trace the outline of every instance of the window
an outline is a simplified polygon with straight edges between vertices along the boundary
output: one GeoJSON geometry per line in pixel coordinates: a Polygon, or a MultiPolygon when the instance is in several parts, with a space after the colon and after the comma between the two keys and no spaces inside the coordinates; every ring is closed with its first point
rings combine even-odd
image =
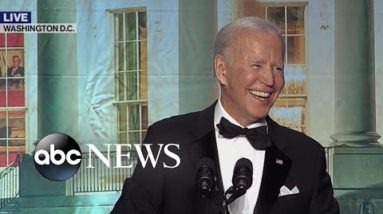
{"type": "Polygon", "coordinates": [[[24,34],[10,34],[0,34],[0,168],[8,165],[15,161],[17,153],[25,153],[25,117],[26,113],[25,108],[24,60],[24,34]]]}
{"type": "Polygon", "coordinates": [[[282,31],[286,49],[285,52],[285,87],[275,104],[270,113],[273,118],[281,124],[299,131],[305,132],[307,131],[306,104],[307,99],[306,84],[306,75],[305,42],[305,22],[304,17],[305,5],[285,5],[279,6],[275,5],[269,6],[266,5],[259,16],[263,17],[279,26],[282,31]]]}
{"type": "Polygon", "coordinates": [[[114,18],[114,52],[115,65],[114,63],[116,86],[115,93],[118,119],[118,141],[122,144],[136,144],[142,142],[148,126],[147,82],[147,39],[146,12],[141,8],[136,10],[131,10],[117,11],[113,12],[114,18]]]}

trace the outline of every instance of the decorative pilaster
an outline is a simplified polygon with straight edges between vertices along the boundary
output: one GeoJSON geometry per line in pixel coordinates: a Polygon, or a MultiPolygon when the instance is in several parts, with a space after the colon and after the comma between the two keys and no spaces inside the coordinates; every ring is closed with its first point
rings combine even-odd
{"type": "Polygon", "coordinates": [[[335,133],[332,137],[337,145],[347,145],[355,147],[364,147],[376,144],[380,136],[376,133],[375,108],[374,73],[373,19],[371,0],[336,0],[335,3],[335,100],[335,133]]]}
{"type": "MultiPolygon", "coordinates": [[[[53,132],[63,132],[75,138],[78,136],[78,103],[77,80],[77,69],[76,34],[59,34],[39,34],[38,37],[38,135],[39,139],[53,132]]],[[[76,0],[69,1],[55,0],[46,1],[44,0],[38,0],[38,23],[76,23],[76,0]]]]}

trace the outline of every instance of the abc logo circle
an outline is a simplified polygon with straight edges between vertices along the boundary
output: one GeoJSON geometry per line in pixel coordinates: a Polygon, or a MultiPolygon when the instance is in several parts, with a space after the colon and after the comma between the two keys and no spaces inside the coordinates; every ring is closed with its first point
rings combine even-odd
{"type": "Polygon", "coordinates": [[[49,135],[45,137],[40,141],[36,147],[34,154],[34,163],[36,168],[41,175],[46,178],[53,181],[63,181],[68,179],[74,175],[78,170],[81,164],[81,151],[79,146],[75,140],[69,136],[65,134],[59,133],[55,133],[49,135]]]}

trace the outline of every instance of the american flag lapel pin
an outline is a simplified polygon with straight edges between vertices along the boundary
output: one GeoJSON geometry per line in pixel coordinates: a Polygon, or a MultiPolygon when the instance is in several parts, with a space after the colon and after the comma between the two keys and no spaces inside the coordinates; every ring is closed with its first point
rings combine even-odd
{"type": "Polygon", "coordinates": [[[282,159],[278,159],[278,157],[275,162],[276,164],[283,165],[284,163],[282,159]]]}

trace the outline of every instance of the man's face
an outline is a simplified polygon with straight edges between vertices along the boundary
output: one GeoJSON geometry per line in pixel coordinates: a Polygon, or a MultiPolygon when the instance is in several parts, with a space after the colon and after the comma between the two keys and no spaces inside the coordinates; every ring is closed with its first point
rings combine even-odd
{"type": "Polygon", "coordinates": [[[18,57],[14,57],[13,60],[13,67],[18,67],[20,64],[20,58],[18,57]]]}
{"type": "Polygon", "coordinates": [[[230,57],[215,56],[215,68],[217,76],[221,85],[221,102],[227,112],[242,125],[246,126],[266,117],[284,86],[284,76],[283,72],[284,58],[284,51],[282,42],[278,35],[272,32],[267,31],[243,30],[237,34],[236,41],[230,51],[230,57]]]}

